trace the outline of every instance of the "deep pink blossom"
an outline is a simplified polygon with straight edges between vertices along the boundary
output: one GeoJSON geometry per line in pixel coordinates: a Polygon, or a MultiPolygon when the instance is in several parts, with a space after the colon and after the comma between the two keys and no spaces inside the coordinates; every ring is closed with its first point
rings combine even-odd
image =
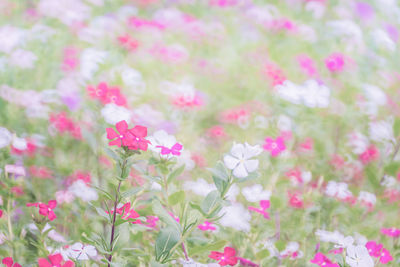
{"type": "Polygon", "coordinates": [[[38,262],[38,266],[41,267],[74,267],[75,265],[73,261],[69,260],[68,260],[64,262],[63,258],[61,254],[57,253],[58,254],[54,254],[50,255],[46,258],[39,258],[38,262]]]}
{"type": "Polygon", "coordinates": [[[279,136],[275,139],[268,137],[265,139],[265,143],[263,146],[264,149],[270,151],[271,156],[274,157],[278,156],[280,153],[286,149],[285,143],[283,138],[279,136]]]}
{"type": "Polygon", "coordinates": [[[383,248],[380,256],[379,261],[383,264],[385,264],[393,260],[393,258],[390,253],[387,249],[383,248]]]}
{"type": "Polygon", "coordinates": [[[212,251],[209,256],[211,258],[217,261],[219,261],[220,266],[226,266],[228,265],[233,266],[237,264],[238,260],[238,259],[236,256],[236,252],[234,248],[230,247],[225,247],[223,253],[215,251],[212,251]]]}
{"type": "Polygon", "coordinates": [[[362,162],[362,163],[366,165],[367,164],[379,158],[379,151],[376,147],[376,146],[372,144],[361,154],[360,154],[359,158],[362,162]]]}
{"type": "Polygon", "coordinates": [[[39,214],[44,215],[42,216],[48,217],[49,220],[52,221],[57,218],[57,217],[54,212],[53,209],[55,209],[57,205],[57,201],[55,200],[51,200],[47,202],[49,203],[47,204],[39,202],[35,203],[27,203],[26,206],[29,207],[33,206],[39,208],[39,214]]]}
{"type": "Polygon", "coordinates": [[[345,61],[344,55],[340,53],[333,53],[325,59],[325,64],[327,69],[332,72],[340,72],[344,69],[345,61]]]}
{"type": "Polygon", "coordinates": [[[198,225],[198,228],[203,231],[215,231],[216,229],[216,227],[210,222],[206,221],[202,224],[198,225]]]}
{"type": "Polygon", "coordinates": [[[180,143],[176,143],[170,148],[163,146],[156,146],[157,148],[161,148],[161,154],[163,155],[167,155],[171,154],[175,156],[179,156],[181,153],[181,149],[182,151],[183,147],[180,143]]]}
{"type": "Polygon", "coordinates": [[[116,128],[118,132],[118,133],[112,128],[106,128],[107,136],[108,139],[113,140],[109,142],[110,147],[111,146],[119,146],[117,147],[125,146],[129,146],[131,145],[134,138],[130,131],[129,131],[127,122],[124,120],[117,123],[116,124],[116,128]]]}
{"type": "Polygon", "coordinates": [[[261,200],[260,203],[260,208],[258,208],[251,206],[248,207],[249,210],[256,212],[263,215],[265,219],[270,219],[269,214],[266,210],[270,207],[270,201],[268,200],[261,200]]]}
{"type": "Polygon", "coordinates": [[[2,264],[3,264],[7,267],[22,267],[21,265],[15,262],[14,261],[12,257],[6,257],[2,259],[2,264]]]}
{"type": "Polygon", "coordinates": [[[391,228],[383,228],[381,229],[381,233],[390,237],[398,238],[400,235],[400,229],[393,227],[391,228]]]}

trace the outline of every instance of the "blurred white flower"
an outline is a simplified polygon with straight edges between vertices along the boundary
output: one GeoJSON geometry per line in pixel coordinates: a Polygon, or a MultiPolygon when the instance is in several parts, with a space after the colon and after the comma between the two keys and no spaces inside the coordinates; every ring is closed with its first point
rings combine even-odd
{"type": "Polygon", "coordinates": [[[371,37],[375,43],[379,48],[382,48],[388,51],[393,52],[396,50],[396,45],[392,39],[390,37],[387,32],[381,29],[377,29],[371,32],[371,37]]]}
{"type": "Polygon", "coordinates": [[[252,172],[257,171],[259,162],[257,159],[250,159],[260,154],[262,150],[259,145],[251,146],[247,143],[243,144],[234,144],[231,149],[230,154],[224,156],[224,160],[225,166],[229,169],[233,170],[233,175],[239,178],[244,178],[248,176],[252,172]]]}
{"type": "Polygon", "coordinates": [[[30,51],[25,50],[21,49],[17,49],[10,54],[9,63],[14,66],[16,66],[23,69],[31,69],[33,68],[36,61],[38,59],[36,55],[30,51]]]}
{"type": "Polygon", "coordinates": [[[369,145],[369,141],[368,138],[359,132],[353,132],[348,135],[348,140],[347,145],[351,148],[353,153],[358,155],[364,152],[365,152],[369,145]]]}
{"type": "Polygon", "coordinates": [[[192,159],[191,152],[187,150],[183,150],[179,156],[177,157],[177,161],[178,165],[185,165],[185,170],[188,171],[192,170],[195,166],[195,161],[192,159]]]}
{"type": "Polygon", "coordinates": [[[285,115],[279,115],[277,123],[277,127],[282,131],[290,131],[292,128],[292,123],[293,125],[291,118],[285,115]]]}
{"type": "Polygon", "coordinates": [[[330,89],[314,80],[308,80],[302,85],[297,85],[287,80],[281,85],[275,86],[275,89],[281,98],[294,104],[302,104],[308,107],[313,108],[317,107],[321,108],[325,108],[329,106],[330,94],[330,89]]]}
{"type": "Polygon", "coordinates": [[[40,0],[37,7],[40,14],[44,16],[51,17],[59,20],[68,26],[74,26],[78,24],[83,22],[89,18],[91,14],[91,8],[79,0],[60,0],[56,1],[50,0],[40,0]]]}
{"type": "Polygon", "coordinates": [[[372,206],[376,204],[376,196],[374,194],[364,191],[360,191],[359,193],[358,200],[367,204],[372,205],[372,206]]]}
{"type": "Polygon", "coordinates": [[[20,138],[15,135],[14,135],[12,144],[14,148],[15,148],[19,150],[26,150],[27,148],[27,142],[25,138],[20,138]]]}
{"type": "Polygon", "coordinates": [[[217,189],[214,184],[209,183],[203,179],[201,178],[200,178],[195,181],[185,181],[183,187],[186,190],[188,190],[192,191],[196,194],[204,197],[210,192],[217,189]]]}
{"type": "Polygon", "coordinates": [[[351,245],[351,246],[347,247],[346,254],[346,263],[350,265],[350,267],[373,267],[374,263],[368,252],[367,248],[364,246],[359,245],[355,246],[351,245]]]}
{"type": "Polygon", "coordinates": [[[124,107],[116,105],[112,103],[106,105],[102,108],[101,113],[105,121],[110,124],[115,124],[120,121],[124,120],[128,122],[131,120],[131,111],[130,111],[124,107]]]}
{"type": "Polygon", "coordinates": [[[0,149],[7,146],[11,143],[12,139],[12,134],[8,131],[9,130],[3,127],[0,127],[0,149]]]}
{"type": "Polygon", "coordinates": [[[233,202],[236,201],[236,198],[240,191],[239,187],[235,184],[233,184],[229,189],[227,193],[226,192],[226,196],[228,200],[233,202]]]}
{"type": "Polygon", "coordinates": [[[246,232],[250,231],[250,224],[251,216],[249,212],[242,204],[238,203],[235,203],[230,206],[224,206],[220,212],[220,215],[224,214],[224,215],[219,221],[221,225],[227,227],[231,227],[237,230],[246,232]]]}
{"type": "Polygon", "coordinates": [[[5,53],[9,53],[23,42],[25,34],[25,30],[13,26],[7,25],[0,27],[0,51],[5,53]]]}
{"type": "Polygon", "coordinates": [[[164,115],[163,113],[153,108],[148,104],[142,104],[134,109],[132,112],[133,120],[139,124],[154,128],[159,127],[160,124],[165,120],[164,115]]]}
{"type": "Polygon", "coordinates": [[[68,248],[67,253],[69,257],[75,260],[89,260],[89,259],[94,257],[97,256],[97,252],[94,246],[90,245],[85,245],[81,243],[77,242],[76,242],[68,248]]]}
{"type": "Polygon", "coordinates": [[[379,142],[391,141],[394,140],[393,127],[393,123],[391,122],[385,121],[381,120],[383,121],[379,121],[371,122],[369,124],[369,133],[371,140],[379,142]]]}
{"type": "Polygon", "coordinates": [[[163,157],[169,157],[174,156],[170,154],[166,155],[161,155],[161,152],[162,148],[160,147],[165,147],[170,148],[176,144],[178,142],[177,141],[175,137],[176,136],[170,135],[165,131],[163,130],[159,130],[155,132],[154,131],[153,135],[147,137],[148,142],[150,140],[149,149],[163,157]]]}
{"type": "Polygon", "coordinates": [[[80,72],[84,79],[90,80],[92,79],[94,74],[98,71],[100,63],[101,64],[103,64],[106,59],[108,55],[109,54],[105,51],[93,48],[87,48],[81,53],[80,60],[80,72]]]}
{"type": "Polygon", "coordinates": [[[269,200],[271,195],[271,192],[263,189],[262,185],[258,184],[254,184],[254,185],[248,187],[244,187],[242,190],[242,193],[246,200],[250,202],[258,202],[262,200],[269,200]]]}
{"type": "Polygon", "coordinates": [[[351,191],[348,190],[348,186],[347,184],[342,182],[338,183],[334,181],[329,181],[327,185],[325,190],[325,194],[331,197],[336,197],[342,200],[344,200],[350,197],[352,197],[352,195],[351,191]]]}
{"type": "Polygon", "coordinates": [[[283,257],[290,257],[291,259],[302,258],[303,256],[303,252],[299,250],[300,246],[298,242],[294,242],[292,241],[287,244],[285,249],[284,250],[280,252],[280,256],[283,257]],[[295,253],[296,253],[296,256],[292,255],[295,253]]]}
{"type": "Polygon", "coordinates": [[[81,199],[86,202],[96,200],[98,199],[98,196],[97,191],[86,185],[86,183],[81,180],[76,180],[68,189],[68,191],[72,193],[77,197],[81,199]]]}
{"type": "Polygon", "coordinates": [[[390,187],[394,186],[397,182],[395,178],[391,176],[387,175],[384,175],[382,180],[381,185],[388,188],[389,187],[390,187]]]}

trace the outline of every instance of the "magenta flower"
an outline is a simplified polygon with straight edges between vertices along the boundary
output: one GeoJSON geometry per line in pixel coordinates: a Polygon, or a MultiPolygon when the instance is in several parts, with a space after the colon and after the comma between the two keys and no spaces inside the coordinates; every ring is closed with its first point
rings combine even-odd
{"type": "Polygon", "coordinates": [[[74,267],[75,265],[73,261],[69,260],[63,263],[63,258],[61,254],[58,253],[56,254],[49,255],[47,258],[49,259],[43,258],[39,258],[38,262],[38,266],[41,267],[74,267]]]}
{"type": "Polygon", "coordinates": [[[47,204],[39,202],[35,203],[27,203],[26,206],[29,207],[33,206],[39,208],[39,214],[44,215],[42,216],[48,217],[49,220],[52,221],[57,218],[53,210],[57,205],[57,201],[55,200],[51,200],[47,202],[49,203],[47,204]]]}
{"type": "Polygon", "coordinates": [[[339,72],[343,70],[344,69],[345,61],[343,54],[339,53],[334,53],[325,59],[325,64],[329,71],[334,72],[339,72]]]}
{"type": "Polygon", "coordinates": [[[243,258],[239,257],[238,256],[239,263],[240,261],[241,266],[250,267],[259,267],[259,265],[253,262],[248,259],[243,258]]]}
{"type": "Polygon", "coordinates": [[[214,227],[213,224],[211,222],[205,221],[204,223],[199,225],[198,228],[203,231],[215,231],[216,229],[215,225],[214,227]]]}
{"type": "Polygon", "coordinates": [[[393,260],[393,258],[390,253],[387,249],[383,248],[381,253],[379,261],[383,264],[385,264],[393,260]]]}
{"type": "Polygon", "coordinates": [[[21,265],[13,261],[12,257],[6,257],[2,259],[2,264],[3,264],[7,267],[22,267],[21,265]]]}
{"type": "Polygon", "coordinates": [[[320,252],[319,252],[315,254],[314,258],[310,260],[310,262],[322,267],[338,267],[340,266],[336,263],[332,263],[330,259],[320,252]]]}
{"type": "Polygon", "coordinates": [[[387,236],[397,238],[400,236],[400,229],[398,229],[394,227],[390,228],[383,228],[381,229],[381,233],[387,236]]]}
{"type": "Polygon", "coordinates": [[[156,146],[157,148],[161,148],[161,154],[163,155],[167,155],[171,154],[175,156],[179,156],[181,153],[182,148],[183,150],[183,146],[181,144],[177,143],[176,143],[170,148],[163,146],[156,146]]]}
{"type": "Polygon", "coordinates": [[[266,150],[270,151],[271,156],[274,157],[278,156],[281,152],[285,150],[286,148],[283,137],[277,137],[275,140],[269,137],[268,136],[265,140],[265,144],[263,146],[264,150],[266,150]]]}
{"type": "Polygon", "coordinates": [[[113,140],[109,142],[109,146],[115,146],[121,147],[121,145],[125,146],[129,146],[132,142],[133,141],[133,137],[129,130],[128,131],[128,126],[127,122],[124,120],[117,123],[116,124],[116,128],[118,132],[118,133],[112,128],[106,128],[107,136],[108,139],[113,140]]]}
{"type": "Polygon", "coordinates": [[[141,150],[146,151],[150,142],[144,138],[147,136],[147,128],[143,126],[138,125],[133,128],[129,130],[130,133],[133,137],[133,139],[128,147],[130,149],[136,150],[140,149],[141,150]]]}
{"type": "Polygon", "coordinates": [[[379,257],[381,254],[381,253],[383,246],[382,244],[378,244],[374,241],[368,241],[365,246],[367,249],[370,255],[371,256],[375,257],[379,257]]]}
{"type": "Polygon", "coordinates": [[[260,203],[260,207],[262,208],[258,208],[251,206],[247,208],[250,210],[256,212],[263,215],[265,219],[270,219],[269,214],[266,210],[270,207],[270,201],[268,200],[261,200],[260,203]]]}
{"type": "Polygon", "coordinates": [[[233,266],[237,264],[238,260],[238,259],[236,256],[236,252],[234,248],[230,247],[225,247],[223,253],[215,251],[212,251],[209,256],[211,258],[218,261],[219,265],[222,266],[226,266],[228,265],[233,266]]]}

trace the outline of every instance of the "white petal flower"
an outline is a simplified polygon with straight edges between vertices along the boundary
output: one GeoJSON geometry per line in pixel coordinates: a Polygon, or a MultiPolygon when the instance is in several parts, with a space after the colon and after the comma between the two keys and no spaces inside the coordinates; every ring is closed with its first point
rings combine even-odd
{"type": "Polygon", "coordinates": [[[12,135],[6,128],[0,127],[0,149],[9,145],[12,139],[12,135]]]}
{"type": "Polygon", "coordinates": [[[351,245],[347,247],[346,262],[351,267],[373,267],[374,263],[368,252],[367,248],[364,246],[359,245],[355,246],[351,245]]]}
{"type": "Polygon", "coordinates": [[[88,260],[91,258],[96,256],[97,254],[97,252],[94,246],[90,245],[85,245],[81,243],[77,242],[70,246],[67,252],[69,257],[70,257],[76,260],[88,260]]]}
{"type": "Polygon", "coordinates": [[[223,207],[220,213],[221,215],[224,214],[224,215],[219,221],[221,225],[227,227],[231,227],[237,230],[246,232],[250,231],[250,224],[251,216],[249,212],[243,205],[239,203],[232,204],[234,205],[223,207]]]}
{"type": "Polygon", "coordinates": [[[231,149],[230,154],[224,156],[224,160],[225,166],[229,169],[233,170],[233,175],[239,178],[243,178],[248,177],[249,173],[253,172],[257,170],[259,161],[254,159],[252,161],[251,158],[256,156],[260,154],[262,150],[258,145],[254,146],[251,146],[247,143],[243,144],[234,144],[231,149]]]}
{"type": "Polygon", "coordinates": [[[101,113],[105,121],[110,124],[115,124],[120,121],[124,120],[128,122],[131,120],[131,112],[127,109],[124,107],[116,105],[112,103],[106,105],[102,108],[101,113]]]}
{"type": "Polygon", "coordinates": [[[263,190],[263,189],[262,185],[259,184],[255,184],[255,185],[249,187],[245,187],[242,189],[242,193],[248,202],[258,202],[262,200],[269,200],[271,193],[270,191],[263,190]]]}

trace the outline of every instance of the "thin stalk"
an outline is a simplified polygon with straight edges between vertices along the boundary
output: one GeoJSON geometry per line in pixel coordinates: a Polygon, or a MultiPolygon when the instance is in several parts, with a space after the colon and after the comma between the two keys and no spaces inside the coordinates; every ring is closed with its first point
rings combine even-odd
{"type": "Polygon", "coordinates": [[[116,211],[119,200],[119,195],[121,183],[123,181],[119,181],[118,187],[117,189],[116,196],[114,204],[113,217],[111,234],[110,245],[110,254],[108,258],[108,267],[111,267],[112,256],[113,246],[115,231],[115,227],[116,215],[117,211],[116,211]]]}

